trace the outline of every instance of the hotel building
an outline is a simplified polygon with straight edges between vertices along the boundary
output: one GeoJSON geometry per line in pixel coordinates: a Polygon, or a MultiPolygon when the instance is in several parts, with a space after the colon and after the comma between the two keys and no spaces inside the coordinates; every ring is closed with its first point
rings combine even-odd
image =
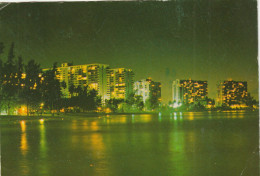
{"type": "Polygon", "coordinates": [[[153,96],[154,98],[155,96],[159,103],[160,101],[161,103],[161,83],[159,82],[153,82],[151,78],[147,78],[140,81],[136,81],[134,84],[134,89],[135,95],[138,95],[143,97],[143,102],[145,103],[149,98],[153,96]]]}
{"type": "MultiPolygon", "coordinates": [[[[110,69],[108,65],[104,64],[92,64],[78,65],[74,65],[67,63],[62,63],[61,67],[57,67],[56,76],[60,83],[65,82],[67,87],[61,89],[64,98],[69,98],[72,96],[69,91],[70,86],[74,85],[76,87],[80,86],[81,87],[88,87],[89,89],[93,89],[97,90],[99,97],[100,95],[103,102],[107,99],[113,98],[120,99],[124,99],[133,92],[133,79],[134,75],[131,69],[120,68],[110,69]]],[[[44,72],[51,69],[43,69],[44,72]]]]}
{"type": "Polygon", "coordinates": [[[107,72],[107,88],[108,86],[107,94],[109,95],[109,99],[112,98],[120,99],[124,99],[128,97],[133,91],[133,84],[134,74],[132,70],[131,69],[121,68],[117,68],[113,69],[108,69],[107,72]]]}
{"type": "Polygon", "coordinates": [[[217,105],[220,106],[240,107],[242,107],[246,106],[245,103],[246,99],[248,95],[247,88],[247,82],[245,81],[238,81],[228,80],[230,81],[224,80],[226,81],[219,82],[217,86],[217,105]]]}
{"type": "MultiPolygon", "coordinates": [[[[109,98],[109,96],[107,93],[107,77],[106,73],[107,71],[108,65],[104,64],[93,64],[77,65],[73,65],[68,63],[64,63],[60,65],[62,66],[61,67],[57,67],[56,76],[60,83],[64,82],[66,83],[66,87],[61,89],[64,98],[70,98],[71,96],[69,89],[70,86],[73,85],[76,87],[80,86],[81,87],[87,87],[91,89],[95,89],[101,97],[103,101],[109,98]]],[[[48,69],[43,69],[43,71],[46,71],[50,69],[48,69]]]]}
{"type": "Polygon", "coordinates": [[[176,107],[180,106],[184,103],[187,104],[196,103],[202,101],[206,100],[205,99],[208,95],[208,85],[207,81],[203,81],[191,80],[192,79],[186,80],[182,80],[176,79],[178,80],[173,81],[172,88],[172,100],[174,105],[172,106],[176,107]]]}

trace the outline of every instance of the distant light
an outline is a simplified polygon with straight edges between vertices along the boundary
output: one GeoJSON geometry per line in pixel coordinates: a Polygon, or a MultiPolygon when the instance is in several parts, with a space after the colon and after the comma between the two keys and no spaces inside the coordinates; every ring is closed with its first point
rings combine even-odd
{"type": "Polygon", "coordinates": [[[183,104],[180,103],[176,103],[176,102],[172,104],[173,109],[174,108],[177,108],[181,106],[183,104]]]}
{"type": "Polygon", "coordinates": [[[0,111],[0,115],[7,115],[7,112],[5,111],[0,111]]]}
{"type": "Polygon", "coordinates": [[[39,120],[41,125],[42,124],[44,123],[44,119],[41,119],[39,120]]]}
{"type": "Polygon", "coordinates": [[[110,108],[106,108],[105,111],[105,113],[111,113],[112,112],[110,108]]]}
{"type": "Polygon", "coordinates": [[[177,114],[178,113],[174,112],[174,120],[177,120],[177,114]]]}
{"type": "Polygon", "coordinates": [[[182,112],[180,112],[180,118],[182,121],[183,115],[182,117],[182,112]]]}

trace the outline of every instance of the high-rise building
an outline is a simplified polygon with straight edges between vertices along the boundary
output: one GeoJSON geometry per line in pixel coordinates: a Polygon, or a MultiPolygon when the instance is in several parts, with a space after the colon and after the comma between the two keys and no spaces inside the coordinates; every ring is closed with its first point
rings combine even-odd
{"type": "Polygon", "coordinates": [[[241,107],[246,106],[245,103],[246,99],[248,95],[247,88],[247,82],[245,81],[235,81],[231,80],[227,81],[228,80],[220,82],[219,82],[217,86],[217,94],[218,92],[217,99],[217,105],[220,106],[224,106],[237,107],[241,107]]]}
{"type": "Polygon", "coordinates": [[[140,81],[136,81],[134,84],[134,89],[135,95],[137,95],[142,96],[144,104],[146,101],[147,99],[148,101],[150,94],[150,82],[148,81],[145,80],[147,79],[144,79],[140,81]]]}
{"type": "Polygon", "coordinates": [[[176,107],[177,107],[181,106],[183,99],[183,97],[181,95],[180,80],[176,79],[178,80],[173,81],[172,88],[172,96],[173,106],[176,107]]]}
{"type": "Polygon", "coordinates": [[[151,78],[147,78],[140,81],[136,81],[134,84],[134,89],[135,95],[139,95],[143,97],[143,101],[144,103],[151,97],[157,98],[158,102],[161,102],[161,83],[159,82],[153,82],[151,78]]]}
{"type": "Polygon", "coordinates": [[[132,93],[133,93],[133,82],[134,74],[132,70],[130,69],[120,68],[116,68],[114,69],[108,69],[107,72],[107,86],[109,87],[107,92],[110,96],[109,98],[125,99],[126,98],[132,93]]]}
{"type": "Polygon", "coordinates": [[[208,86],[207,81],[191,80],[192,79],[186,80],[180,80],[176,79],[178,80],[173,81],[172,88],[172,92],[173,98],[172,96],[173,106],[176,107],[177,107],[183,104],[183,103],[188,104],[199,102],[205,100],[208,95],[208,86]]]}
{"type": "MultiPolygon", "coordinates": [[[[62,67],[57,67],[56,76],[58,80],[62,83],[66,83],[66,87],[61,90],[64,98],[65,97],[67,98],[71,97],[70,91],[69,90],[70,86],[74,85],[76,87],[80,86],[81,87],[87,87],[90,89],[95,89],[101,97],[103,101],[109,98],[109,96],[107,93],[107,74],[106,76],[108,65],[102,64],[93,64],[77,65],[73,65],[68,63],[64,63],[60,66],[62,67]]],[[[46,71],[50,69],[45,69],[42,71],[46,71]]]]}
{"type": "Polygon", "coordinates": [[[94,89],[98,91],[98,96],[99,94],[104,102],[105,99],[109,99],[108,89],[107,82],[107,73],[108,65],[102,64],[88,64],[87,67],[87,83],[90,89],[94,89]]]}

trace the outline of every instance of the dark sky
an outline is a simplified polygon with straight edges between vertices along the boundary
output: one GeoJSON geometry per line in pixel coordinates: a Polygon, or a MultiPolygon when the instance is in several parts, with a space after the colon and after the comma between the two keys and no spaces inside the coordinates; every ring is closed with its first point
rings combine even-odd
{"type": "Polygon", "coordinates": [[[258,77],[257,54],[257,2],[249,0],[195,0],[177,0],[173,2],[100,2],[54,3],[29,3],[11,4],[0,11],[0,40],[7,45],[4,53],[8,53],[11,42],[15,41],[16,55],[21,55],[25,61],[34,59],[44,67],[50,67],[55,60],[59,63],[72,61],[76,64],[103,63],[108,64],[113,68],[119,67],[132,68],[135,74],[135,81],[151,76],[156,81],[162,81],[162,97],[165,102],[169,102],[171,95],[171,82],[176,79],[183,79],[208,80],[209,88],[209,97],[216,98],[216,81],[230,79],[248,81],[249,92],[258,100],[258,77]]]}

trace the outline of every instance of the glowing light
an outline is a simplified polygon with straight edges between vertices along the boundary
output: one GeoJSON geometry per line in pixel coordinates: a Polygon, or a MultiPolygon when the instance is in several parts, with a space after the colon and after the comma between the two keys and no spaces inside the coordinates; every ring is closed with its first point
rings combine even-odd
{"type": "Polygon", "coordinates": [[[179,103],[175,103],[177,102],[173,103],[172,107],[175,108],[177,108],[181,106],[183,104],[179,103]]]}
{"type": "Polygon", "coordinates": [[[191,112],[190,111],[188,119],[190,120],[194,120],[194,114],[195,113],[191,112]]]}
{"type": "Polygon", "coordinates": [[[106,108],[105,111],[105,113],[111,113],[112,112],[110,108],[106,108]]]}
{"type": "Polygon", "coordinates": [[[0,115],[7,115],[7,112],[5,111],[0,111],[0,115]]]}
{"type": "Polygon", "coordinates": [[[159,121],[161,122],[162,119],[161,112],[159,112],[159,121]]]}
{"type": "Polygon", "coordinates": [[[26,133],[22,133],[21,138],[20,148],[23,155],[25,155],[27,152],[28,147],[26,133]]]}
{"type": "Polygon", "coordinates": [[[20,120],[21,130],[22,132],[20,144],[20,148],[23,155],[25,155],[27,152],[28,147],[26,133],[26,124],[24,120],[22,120],[21,122],[20,120]]]}
{"type": "Polygon", "coordinates": [[[40,123],[43,124],[39,126],[40,134],[40,152],[41,150],[40,154],[42,158],[45,158],[46,156],[47,147],[46,144],[46,136],[45,127],[43,123],[45,121],[42,119],[40,119],[40,123]]]}
{"type": "Polygon", "coordinates": [[[178,113],[174,112],[174,120],[177,120],[177,114],[178,113]]]}
{"type": "Polygon", "coordinates": [[[99,126],[98,126],[96,121],[95,121],[93,122],[92,122],[90,126],[91,130],[97,131],[99,128],[99,126]]]}
{"type": "Polygon", "coordinates": [[[25,132],[26,128],[26,125],[24,120],[20,121],[20,123],[22,132],[25,132]]]}
{"type": "Polygon", "coordinates": [[[41,119],[39,120],[41,125],[44,123],[44,119],[41,119]]]}
{"type": "Polygon", "coordinates": [[[135,116],[136,115],[132,114],[132,123],[136,122],[135,121],[135,116]]]}
{"type": "Polygon", "coordinates": [[[18,113],[21,115],[26,115],[27,113],[27,107],[26,106],[22,106],[20,107],[22,108],[18,109],[18,113]]]}
{"type": "Polygon", "coordinates": [[[182,120],[183,119],[182,112],[180,112],[180,120],[182,120]]]}
{"type": "Polygon", "coordinates": [[[73,130],[77,130],[78,129],[77,120],[72,120],[72,125],[71,127],[73,130]]]}

